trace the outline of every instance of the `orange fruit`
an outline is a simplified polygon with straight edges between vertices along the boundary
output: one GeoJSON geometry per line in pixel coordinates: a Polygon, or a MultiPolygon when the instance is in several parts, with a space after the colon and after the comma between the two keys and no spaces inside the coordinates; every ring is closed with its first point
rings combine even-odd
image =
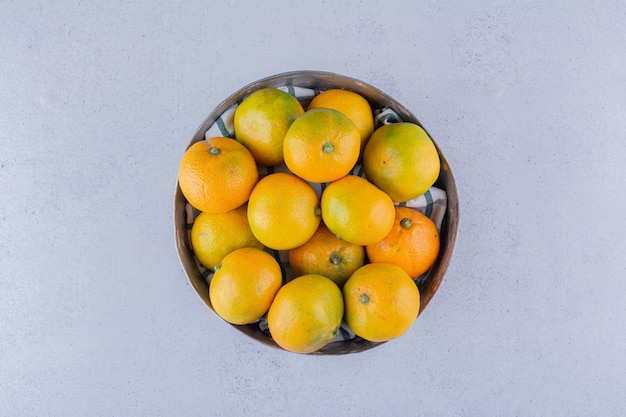
{"type": "Polygon", "coordinates": [[[396,264],[406,271],[409,276],[416,278],[431,268],[438,256],[440,245],[439,236],[436,226],[432,220],[417,210],[405,207],[396,207],[395,221],[391,232],[382,240],[366,247],[367,254],[370,261],[396,264]]]}
{"type": "Polygon", "coordinates": [[[247,201],[254,186],[258,180],[258,174],[256,162],[250,153],[243,145],[232,139],[220,137],[214,137],[194,143],[185,152],[180,162],[178,180],[182,193],[192,206],[201,211],[211,213],[224,213],[240,206],[247,201]]]}
{"type": "Polygon", "coordinates": [[[341,287],[354,271],[363,266],[365,259],[365,251],[363,246],[350,243],[338,237],[327,228],[324,223],[320,223],[316,232],[304,245],[290,250],[288,254],[289,262],[295,276],[310,274],[318,274],[327,277],[341,287]]]}
{"type": "Polygon", "coordinates": [[[191,242],[194,254],[200,263],[213,271],[216,266],[220,264],[225,256],[236,249],[244,247],[254,247],[262,249],[263,245],[255,238],[250,228],[247,217],[247,205],[245,204],[226,213],[212,213],[202,212],[194,219],[190,234],[191,242]]]}
{"type": "Polygon", "coordinates": [[[436,148],[433,142],[426,132],[417,124],[405,122],[383,125],[373,133],[364,150],[363,159],[363,165],[365,173],[368,179],[388,194],[396,202],[404,202],[417,197],[429,189],[438,178],[440,167],[440,159],[436,148]]]}
{"type": "Polygon", "coordinates": [[[322,92],[314,98],[308,106],[308,110],[319,108],[327,108],[339,111],[351,119],[356,126],[359,132],[361,141],[361,148],[362,150],[374,130],[374,121],[373,112],[369,103],[364,97],[357,93],[351,91],[339,89],[331,89],[322,92]]]}
{"type": "Polygon", "coordinates": [[[337,285],[329,279],[323,276],[314,274],[309,274],[295,278],[280,288],[269,309],[267,316],[267,322],[270,333],[274,341],[281,347],[286,350],[298,353],[312,353],[322,348],[332,341],[337,333],[341,324],[344,311],[344,304],[341,291],[337,285]]]}
{"type": "Polygon", "coordinates": [[[228,322],[237,325],[248,324],[256,321],[267,312],[275,296],[282,284],[282,277],[279,264],[269,253],[257,248],[240,248],[226,255],[210,281],[209,290],[209,295],[212,307],[218,315],[228,322]]]}
{"type": "Polygon", "coordinates": [[[257,183],[250,196],[247,213],[249,223],[254,236],[267,247],[279,250],[287,250],[304,244],[315,232],[321,220],[319,204],[319,198],[313,187],[302,179],[290,173],[274,173],[263,178],[257,183]]]}
{"type": "Polygon", "coordinates": [[[345,304],[345,320],[352,331],[359,337],[374,342],[382,342],[397,338],[405,333],[415,321],[419,313],[420,303],[420,294],[416,284],[406,272],[396,265],[383,263],[370,263],[357,270],[349,279],[343,287],[343,293],[345,304]]]}
{"type": "Polygon", "coordinates": [[[236,139],[247,147],[259,164],[271,166],[283,163],[283,140],[286,132],[295,119],[304,112],[302,105],[294,96],[275,88],[264,88],[254,92],[246,97],[236,109],[234,115],[234,127],[236,139]]]}
{"type": "Polygon", "coordinates": [[[388,195],[363,178],[349,174],[343,178],[333,182],[326,187],[322,193],[321,200],[322,219],[330,231],[346,241],[359,245],[370,245],[383,239],[392,228],[395,215],[394,204],[388,195]]]}
{"type": "Polygon", "coordinates": [[[337,111],[329,109],[315,109],[306,112],[295,120],[285,135],[283,146],[285,164],[293,173],[310,182],[330,182],[345,176],[354,166],[359,156],[360,148],[360,137],[357,128],[349,118],[337,111]]]}

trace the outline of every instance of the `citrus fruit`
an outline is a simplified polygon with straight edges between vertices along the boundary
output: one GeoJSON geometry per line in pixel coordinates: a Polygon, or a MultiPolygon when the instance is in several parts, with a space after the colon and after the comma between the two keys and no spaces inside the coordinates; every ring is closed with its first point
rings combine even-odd
{"type": "Polygon", "coordinates": [[[439,236],[436,226],[432,220],[417,210],[405,207],[396,207],[395,221],[391,231],[384,239],[372,245],[366,247],[368,258],[372,262],[394,263],[406,271],[411,278],[416,278],[428,270],[433,265],[437,258],[440,246],[439,236]]]}
{"type": "Polygon", "coordinates": [[[276,165],[283,162],[283,140],[286,132],[295,119],[304,112],[302,106],[296,98],[288,93],[275,88],[264,88],[254,92],[246,97],[236,109],[234,115],[234,127],[236,139],[248,148],[258,163],[262,165],[276,165]]]}
{"type": "Polygon", "coordinates": [[[406,272],[396,265],[383,263],[369,263],[356,271],[343,286],[343,293],[345,304],[345,321],[354,333],[364,339],[374,342],[382,342],[397,338],[405,333],[415,321],[419,313],[420,303],[420,293],[415,283],[406,272]]]}
{"type": "Polygon", "coordinates": [[[310,274],[320,274],[330,279],[341,287],[354,271],[363,266],[365,259],[365,251],[363,246],[350,243],[338,237],[327,228],[322,221],[315,233],[304,245],[290,250],[288,254],[289,263],[295,276],[310,274]]]}
{"type": "Polygon", "coordinates": [[[199,262],[207,268],[214,270],[226,255],[235,250],[244,247],[254,247],[262,249],[263,245],[255,238],[248,223],[247,214],[247,205],[245,204],[226,213],[212,213],[202,212],[194,219],[190,234],[193,251],[199,262]]]}
{"type": "Polygon", "coordinates": [[[223,213],[240,206],[247,201],[254,186],[258,180],[258,174],[256,162],[250,153],[243,145],[232,139],[220,137],[214,137],[194,143],[185,152],[180,162],[178,180],[181,192],[192,206],[201,211],[211,213],[223,213]]]}
{"type": "Polygon", "coordinates": [[[319,108],[327,108],[339,111],[351,119],[356,126],[359,132],[361,141],[361,148],[362,150],[374,130],[374,119],[372,110],[368,101],[361,95],[351,91],[339,89],[331,89],[322,92],[314,98],[308,106],[308,110],[319,108]]]}
{"type": "Polygon", "coordinates": [[[263,178],[257,183],[250,196],[247,213],[249,223],[254,236],[267,247],[279,250],[287,250],[304,244],[315,232],[321,220],[319,204],[319,198],[313,187],[302,179],[290,173],[274,173],[263,178]]]}
{"type": "Polygon", "coordinates": [[[333,181],[346,175],[354,166],[359,156],[360,148],[360,137],[357,128],[349,118],[335,110],[322,108],[308,111],[296,119],[287,131],[284,139],[283,148],[285,164],[295,174],[308,181],[321,183],[333,181]]]}
{"type": "Polygon", "coordinates": [[[349,175],[329,184],[322,193],[321,200],[322,219],[330,231],[346,241],[360,245],[370,245],[383,239],[391,230],[395,216],[394,204],[389,196],[365,179],[354,175],[349,175]]]}
{"type": "Polygon", "coordinates": [[[267,322],[270,333],[275,342],[281,347],[286,350],[299,353],[311,353],[320,349],[333,340],[341,324],[344,311],[344,304],[341,291],[337,285],[329,279],[323,276],[314,274],[308,274],[293,279],[279,289],[269,309],[267,316],[267,322]]]}
{"type": "Polygon", "coordinates": [[[364,150],[363,157],[363,166],[368,179],[388,194],[396,202],[402,202],[410,200],[426,192],[434,183],[438,177],[440,169],[440,159],[436,148],[433,142],[426,132],[417,124],[406,122],[383,125],[373,133],[364,150]]]}
{"type": "Polygon", "coordinates": [[[267,312],[275,296],[282,284],[282,277],[279,264],[269,253],[257,248],[240,248],[226,255],[214,274],[209,285],[209,295],[212,307],[218,315],[228,322],[239,325],[252,323],[257,320],[267,312]]]}

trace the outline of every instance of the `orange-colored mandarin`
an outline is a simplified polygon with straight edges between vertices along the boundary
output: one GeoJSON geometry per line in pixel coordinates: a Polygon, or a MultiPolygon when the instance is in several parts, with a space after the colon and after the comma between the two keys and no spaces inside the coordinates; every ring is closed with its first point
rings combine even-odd
{"type": "Polygon", "coordinates": [[[341,287],[351,275],[355,271],[365,263],[365,250],[363,246],[348,242],[340,238],[330,231],[322,221],[313,236],[303,245],[290,250],[288,254],[289,263],[295,276],[310,274],[319,274],[327,277],[341,287]]]}
{"type": "Polygon", "coordinates": [[[308,110],[319,108],[327,108],[336,110],[347,116],[355,125],[359,131],[361,144],[360,149],[362,150],[370,137],[374,130],[374,121],[373,112],[369,103],[364,97],[357,93],[351,91],[340,89],[330,89],[322,92],[314,98],[308,106],[308,110]]]}
{"type": "Polygon", "coordinates": [[[398,265],[413,278],[416,278],[430,269],[436,261],[440,247],[440,241],[438,231],[433,221],[422,213],[414,209],[406,207],[396,207],[396,213],[393,227],[388,235],[382,240],[366,247],[368,257],[371,262],[384,262],[398,265]]]}
{"type": "Polygon", "coordinates": [[[183,195],[192,206],[201,211],[211,213],[224,213],[239,207],[247,201],[258,179],[258,174],[256,162],[250,153],[243,145],[232,139],[221,137],[214,137],[194,143],[188,148],[182,157],[179,168],[178,181],[183,195]]]}
{"type": "Polygon", "coordinates": [[[319,198],[314,188],[304,180],[290,173],[273,173],[260,180],[252,192],[248,204],[247,214],[250,227],[255,237],[267,247],[279,250],[287,250],[304,244],[315,232],[321,220],[319,204],[319,198]]]}
{"type": "Polygon", "coordinates": [[[329,279],[323,276],[314,274],[297,277],[285,284],[277,293],[267,315],[267,320],[270,333],[274,341],[281,347],[286,350],[298,353],[312,353],[322,348],[332,341],[337,333],[342,321],[344,310],[344,304],[341,291],[337,285],[329,279]]]}
{"type": "Polygon", "coordinates": [[[212,307],[219,316],[230,323],[240,325],[252,323],[261,318],[268,310],[275,296],[282,284],[282,274],[278,262],[268,253],[260,249],[248,247],[238,249],[225,256],[211,279],[209,287],[209,295],[212,307]]]}
{"type": "Polygon", "coordinates": [[[345,284],[343,288],[343,294],[345,302],[345,319],[347,324],[356,335],[373,342],[383,342],[402,336],[412,325],[418,316],[420,307],[420,293],[415,283],[403,269],[393,264],[379,263],[369,263],[355,272],[345,284]]]}
{"type": "Polygon", "coordinates": [[[346,175],[354,166],[359,156],[360,148],[360,138],[358,130],[352,121],[346,116],[335,110],[322,108],[307,111],[295,120],[287,132],[284,139],[284,159],[287,166],[293,173],[308,181],[320,183],[334,181],[346,175]]]}
{"type": "Polygon", "coordinates": [[[246,146],[259,164],[269,166],[277,165],[283,162],[283,142],[285,134],[295,119],[303,113],[304,109],[298,100],[287,92],[274,88],[264,88],[254,92],[246,97],[236,109],[234,115],[234,126],[236,139],[246,146]]]}

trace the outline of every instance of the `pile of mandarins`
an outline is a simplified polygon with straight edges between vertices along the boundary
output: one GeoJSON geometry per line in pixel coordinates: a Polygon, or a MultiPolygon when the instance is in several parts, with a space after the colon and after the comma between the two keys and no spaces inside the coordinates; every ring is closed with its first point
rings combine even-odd
{"type": "Polygon", "coordinates": [[[440,161],[435,145],[421,126],[406,122],[390,124],[375,129],[373,111],[367,100],[357,93],[340,89],[325,90],[316,96],[305,109],[294,96],[276,88],[263,88],[252,93],[237,106],[234,116],[235,138],[213,137],[192,144],[182,156],[178,178],[180,188],[187,201],[200,212],[193,222],[190,235],[194,254],[202,265],[214,272],[209,283],[209,297],[214,311],[227,322],[239,325],[253,323],[265,316],[271,337],[283,349],[300,353],[313,353],[333,341],[343,321],[358,336],[374,343],[398,338],[409,329],[419,314],[420,293],[413,279],[424,273],[434,264],[439,252],[439,236],[435,224],[419,211],[395,203],[406,202],[426,192],[439,177],[440,161]],[[286,251],[294,277],[287,282],[272,251],[286,251]],[[260,178],[260,166],[284,167],[260,178]],[[361,163],[366,177],[351,174],[357,163],[361,163]],[[318,192],[313,184],[324,184],[318,192]]]}

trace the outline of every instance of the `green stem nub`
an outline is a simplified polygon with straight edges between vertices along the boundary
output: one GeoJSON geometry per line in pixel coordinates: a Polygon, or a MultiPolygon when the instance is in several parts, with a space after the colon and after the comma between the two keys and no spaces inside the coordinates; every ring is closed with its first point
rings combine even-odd
{"type": "Polygon", "coordinates": [[[409,229],[411,227],[412,223],[410,219],[406,217],[405,216],[400,222],[401,227],[405,229],[409,229]]]}
{"type": "Polygon", "coordinates": [[[320,216],[321,214],[321,208],[319,207],[315,207],[314,211],[314,215],[316,216],[320,216]]]}
{"type": "Polygon", "coordinates": [[[330,261],[333,265],[337,265],[340,264],[341,260],[341,256],[336,252],[333,252],[330,256],[330,261]]]}
{"type": "Polygon", "coordinates": [[[323,145],[322,151],[323,150],[324,153],[332,153],[334,149],[333,143],[327,142],[323,145]]]}
{"type": "Polygon", "coordinates": [[[215,147],[211,147],[208,152],[212,155],[216,155],[220,154],[220,148],[215,147]]]}
{"type": "Polygon", "coordinates": [[[370,297],[366,294],[365,293],[360,295],[359,301],[363,304],[367,304],[369,301],[370,297]]]}

